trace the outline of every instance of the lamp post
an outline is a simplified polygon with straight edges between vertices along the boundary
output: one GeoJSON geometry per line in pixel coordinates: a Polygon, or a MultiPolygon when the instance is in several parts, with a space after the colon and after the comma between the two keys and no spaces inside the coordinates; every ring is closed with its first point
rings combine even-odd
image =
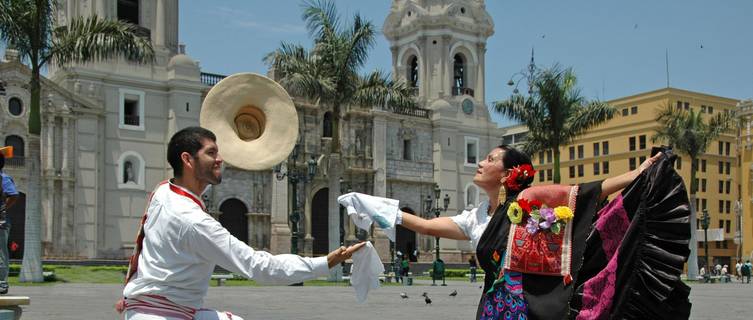
{"type": "MultiPolygon", "coordinates": [[[[439,218],[441,212],[446,211],[449,205],[450,199],[449,195],[447,193],[443,199],[442,207],[439,201],[441,193],[441,190],[436,183],[433,190],[434,196],[433,200],[431,195],[428,195],[425,201],[425,211],[429,214],[434,214],[435,218],[439,218]]],[[[440,252],[439,237],[435,237],[435,248],[436,252],[435,254],[434,271],[432,279],[432,286],[435,286],[436,277],[438,276],[438,268],[441,263],[441,271],[444,272],[444,268],[442,260],[440,258],[440,252]]],[[[442,278],[443,282],[442,286],[446,286],[445,285],[444,275],[442,278]]]]}
{"type": "Polygon", "coordinates": [[[533,86],[535,79],[536,66],[534,60],[534,49],[532,49],[531,59],[527,69],[513,74],[507,84],[509,86],[516,86],[513,90],[514,95],[520,93],[517,87],[522,79],[526,79],[528,83],[528,94],[533,94],[533,86]],[[513,80],[515,77],[518,77],[517,85],[515,80],[513,80]]]}
{"type": "Polygon", "coordinates": [[[704,230],[704,244],[705,254],[706,274],[703,276],[705,277],[708,275],[711,270],[709,263],[708,245],[708,241],[707,232],[709,226],[709,222],[710,218],[708,214],[708,210],[703,209],[703,214],[701,220],[701,225],[704,230]]]}
{"type": "MultiPolygon", "coordinates": [[[[344,246],[345,232],[345,219],[347,219],[347,215],[346,215],[344,206],[340,205],[339,229],[340,233],[340,246],[344,246]]],[[[341,195],[352,192],[352,189],[347,185],[342,177],[340,177],[339,180],[340,191],[341,195]]],[[[341,262],[342,274],[345,275],[345,261],[341,262]]]]}
{"type": "Polygon", "coordinates": [[[307,166],[306,170],[298,168],[296,163],[300,150],[300,145],[296,144],[287,161],[288,165],[287,168],[283,168],[281,164],[276,165],[273,169],[279,182],[287,177],[289,182],[292,187],[292,208],[289,219],[291,224],[291,254],[298,254],[298,243],[300,214],[298,206],[297,189],[297,185],[299,181],[305,183],[312,180],[316,174],[317,165],[314,155],[306,162],[307,166]]]}

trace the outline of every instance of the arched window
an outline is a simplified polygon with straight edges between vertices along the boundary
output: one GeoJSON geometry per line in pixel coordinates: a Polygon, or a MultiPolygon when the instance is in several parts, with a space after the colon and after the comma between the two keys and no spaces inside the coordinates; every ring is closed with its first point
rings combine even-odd
{"type": "Polygon", "coordinates": [[[463,90],[466,86],[465,79],[465,61],[464,57],[460,54],[456,54],[454,57],[453,71],[453,95],[462,95],[463,90]]]}
{"type": "Polygon", "coordinates": [[[25,155],[25,146],[23,138],[16,135],[10,135],[5,138],[5,146],[12,146],[13,150],[14,158],[22,159],[25,155]]]}
{"type": "Polygon", "coordinates": [[[333,134],[332,116],[331,112],[327,112],[324,114],[323,121],[323,130],[322,137],[327,137],[331,138],[333,134]]]}
{"type": "Polygon", "coordinates": [[[118,162],[118,171],[117,173],[118,189],[130,189],[143,190],[145,183],[145,161],[141,155],[133,151],[127,151],[120,155],[118,162]]]}
{"type": "Polygon", "coordinates": [[[408,76],[409,82],[411,87],[415,88],[419,86],[419,69],[418,60],[416,56],[412,56],[409,60],[409,78],[408,76]]]}
{"type": "Polygon", "coordinates": [[[14,97],[9,99],[8,104],[8,109],[10,113],[14,116],[20,116],[23,112],[23,104],[21,100],[18,98],[14,97]]]}

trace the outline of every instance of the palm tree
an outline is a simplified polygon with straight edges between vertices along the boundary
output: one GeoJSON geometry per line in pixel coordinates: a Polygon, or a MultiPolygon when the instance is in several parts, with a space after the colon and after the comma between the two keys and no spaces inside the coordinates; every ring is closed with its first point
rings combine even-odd
{"type": "Polygon", "coordinates": [[[333,111],[333,128],[332,153],[340,153],[339,125],[342,108],[349,105],[390,107],[394,108],[415,107],[410,88],[401,81],[394,81],[389,74],[377,71],[364,75],[358,73],[367,60],[369,51],[374,46],[376,33],[372,23],[358,14],[354,15],[352,24],[344,24],[338,15],[334,3],[328,0],[304,1],[303,19],[314,41],[313,48],[307,49],[302,46],[283,42],[279,48],[266,56],[263,60],[273,69],[276,80],[294,95],[304,97],[324,105],[331,106],[333,111]]]}
{"type": "Polygon", "coordinates": [[[61,67],[70,63],[83,63],[120,57],[139,62],[147,62],[153,60],[154,52],[149,40],[136,35],[136,26],[123,22],[102,19],[95,16],[71,19],[66,26],[56,26],[54,14],[57,1],[45,0],[0,0],[0,40],[8,47],[18,51],[31,68],[30,90],[29,133],[28,139],[29,153],[27,168],[29,179],[26,221],[25,249],[20,281],[43,282],[41,259],[41,218],[40,133],[41,129],[40,112],[40,71],[47,65],[52,62],[61,67]]]}
{"type": "Polygon", "coordinates": [[[541,70],[533,74],[530,95],[527,97],[515,92],[507,101],[496,102],[494,107],[496,111],[527,126],[528,134],[523,146],[524,151],[529,154],[545,150],[553,150],[554,155],[553,178],[555,184],[560,183],[560,154],[559,147],[569,143],[592,128],[612,118],[615,108],[599,101],[587,101],[576,87],[577,80],[572,68],[562,69],[559,65],[555,65],[551,68],[541,70]]]}
{"type": "Polygon", "coordinates": [[[689,156],[691,163],[690,175],[691,233],[690,249],[691,253],[688,263],[688,279],[697,279],[698,268],[697,259],[697,244],[695,232],[696,228],[696,213],[695,202],[698,185],[696,177],[698,166],[698,157],[705,152],[709,144],[716,139],[723,133],[732,129],[735,124],[734,119],[731,113],[718,113],[705,122],[702,112],[696,113],[692,108],[688,111],[681,109],[675,109],[668,104],[658,112],[656,120],[661,125],[652,139],[655,142],[660,140],[665,141],[676,150],[689,156]]]}

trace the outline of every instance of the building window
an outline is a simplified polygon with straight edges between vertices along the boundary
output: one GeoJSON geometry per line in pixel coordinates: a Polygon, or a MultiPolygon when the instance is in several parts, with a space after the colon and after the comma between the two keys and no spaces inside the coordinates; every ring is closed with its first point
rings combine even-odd
{"type": "Polygon", "coordinates": [[[6,160],[6,165],[11,166],[25,166],[24,158],[25,160],[25,144],[24,139],[19,136],[15,135],[10,135],[5,138],[5,142],[4,146],[12,146],[13,148],[14,157],[6,160]]]}
{"type": "Polygon", "coordinates": [[[582,145],[578,145],[577,149],[578,151],[578,159],[583,159],[584,157],[584,146],[582,145]]]}
{"type": "Polygon", "coordinates": [[[720,180],[719,182],[718,180],[718,192],[719,194],[723,193],[724,189],[724,182],[720,180]]]}
{"type": "Polygon", "coordinates": [[[544,152],[542,151],[540,152],[539,153],[539,164],[543,164],[544,162],[544,152]]]}
{"type": "Polygon", "coordinates": [[[718,174],[723,174],[724,172],[724,163],[723,161],[719,161],[718,164],[718,174]]]}
{"type": "Polygon", "coordinates": [[[553,174],[552,169],[548,169],[546,170],[547,174],[547,181],[552,181],[553,179],[553,174]]]}
{"type": "Polygon", "coordinates": [[[464,87],[466,89],[465,76],[465,61],[464,57],[460,54],[456,54],[454,57],[453,70],[454,70],[453,75],[453,85],[454,87],[452,92],[455,96],[463,94],[464,87]]]}
{"type": "Polygon", "coordinates": [[[731,192],[731,181],[727,180],[725,183],[726,187],[725,190],[726,188],[726,194],[730,194],[731,192]]]}
{"type": "Polygon", "coordinates": [[[595,157],[599,156],[600,148],[600,144],[598,142],[593,144],[593,153],[594,157],[595,157]]]}
{"type": "Polygon", "coordinates": [[[701,192],[706,192],[707,181],[704,177],[702,180],[701,178],[701,192]]]}
{"type": "Polygon", "coordinates": [[[635,151],[636,149],[636,137],[629,137],[629,151],[635,151]]]}
{"type": "Polygon", "coordinates": [[[682,110],[682,102],[678,100],[677,102],[676,100],[676,109],[680,110],[681,108],[682,110]]]}
{"type": "Polygon", "coordinates": [[[726,202],[725,200],[726,206],[726,208],[725,213],[729,214],[731,210],[731,201],[727,200],[726,202]]]}
{"type": "Polygon", "coordinates": [[[584,175],[584,165],[582,164],[580,165],[578,165],[578,177],[583,177],[584,175]]]}
{"type": "Polygon", "coordinates": [[[638,163],[641,164],[646,160],[646,156],[640,156],[639,159],[638,163]]]}
{"type": "Polygon", "coordinates": [[[719,213],[723,213],[724,211],[724,200],[719,200],[718,204],[719,206],[719,211],[718,209],[719,213]]]}
{"type": "Polygon", "coordinates": [[[574,146],[570,146],[569,149],[569,158],[570,160],[574,160],[575,158],[575,148],[574,146]]]}
{"type": "Polygon", "coordinates": [[[635,170],[636,168],[636,158],[629,158],[629,170],[635,170]]]}
{"type": "Polygon", "coordinates": [[[131,189],[144,190],[145,168],[145,161],[141,155],[133,151],[125,151],[120,157],[118,161],[118,171],[116,175],[119,189],[131,189]]]}
{"type": "Polygon", "coordinates": [[[724,143],[722,141],[718,141],[718,153],[719,155],[723,155],[724,143]]]}
{"type": "Polygon", "coordinates": [[[331,112],[326,112],[323,117],[322,126],[322,137],[332,138],[333,134],[333,131],[332,116],[331,112]]]}
{"type": "Polygon", "coordinates": [[[622,111],[622,116],[627,116],[628,114],[628,108],[623,108],[622,111]]]}
{"type": "Polygon", "coordinates": [[[706,167],[707,161],[704,159],[702,159],[701,162],[701,172],[706,172],[706,167]]]}
{"type": "Polygon", "coordinates": [[[404,139],[403,142],[403,160],[412,160],[411,141],[410,139],[404,139]]]}
{"type": "Polygon", "coordinates": [[[609,143],[608,141],[604,141],[603,143],[602,141],[602,149],[603,155],[608,155],[609,153],[609,143]]]}
{"type": "Polygon", "coordinates": [[[408,76],[409,82],[411,87],[416,88],[419,86],[419,69],[418,60],[416,56],[412,56],[409,61],[410,61],[409,66],[409,78],[408,76]]]}
{"type": "Polygon", "coordinates": [[[551,150],[547,150],[547,163],[551,163],[553,158],[553,151],[550,149],[551,150]]]}
{"type": "Polygon", "coordinates": [[[639,135],[639,146],[641,150],[644,149],[646,149],[646,137],[645,135],[641,135],[640,137],[639,135]]]}
{"type": "Polygon", "coordinates": [[[731,162],[726,162],[725,171],[727,175],[730,175],[731,169],[731,162]]]}
{"type": "Polygon", "coordinates": [[[609,174],[609,163],[610,162],[606,161],[602,163],[602,173],[605,174],[609,174]]]}
{"type": "Polygon", "coordinates": [[[705,105],[701,105],[701,113],[706,113],[706,107],[705,105]]]}
{"type": "Polygon", "coordinates": [[[637,114],[638,110],[638,106],[635,106],[631,107],[631,114],[637,114]]]}
{"type": "Polygon", "coordinates": [[[707,199],[701,199],[701,204],[702,202],[701,206],[702,210],[706,210],[707,208],[707,199]]]}
{"type": "Polygon", "coordinates": [[[139,130],[143,131],[145,128],[144,105],[144,92],[126,89],[120,89],[120,108],[119,112],[120,120],[119,127],[122,129],[139,130]]]}
{"type": "Polygon", "coordinates": [[[545,178],[546,172],[542,170],[541,172],[540,170],[539,178],[539,182],[541,182],[545,181],[546,177],[545,178]]]}
{"type": "Polygon", "coordinates": [[[13,97],[8,100],[8,110],[11,115],[16,116],[20,116],[23,112],[23,105],[22,100],[16,97],[13,97]]]}
{"type": "Polygon", "coordinates": [[[731,222],[730,220],[726,220],[725,227],[725,231],[726,233],[730,233],[731,231],[731,222]]]}
{"type": "Polygon", "coordinates": [[[730,142],[725,142],[725,155],[728,156],[730,155],[730,142]]]}
{"type": "Polygon", "coordinates": [[[708,110],[707,108],[709,114],[713,114],[713,106],[708,106],[708,110]]]}
{"type": "Polygon", "coordinates": [[[569,177],[571,178],[575,178],[575,166],[569,166],[569,177]]]}
{"type": "Polygon", "coordinates": [[[139,26],[139,0],[117,0],[117,10],[118,20],[125,21],[139,26]]]}
{"type": "Polygon", "coordinates": [[[689,102],[684,102],[684,108],[685,110],[689,110],[690,109],[690,105],[689,102]]]}
{"type": "Polygon", "coordinates": [[[598,162],[594,162],[593,165],[593,169],[594,173],[593,174],[595,175],[599,175],[600,173],[600,164],[598,162]]]}
{"type": "Polygon", "coordinates": [[[470,137],[465,137],[466,153],[466,165],[477,165],[479,140],[478,138],[470,137]]]}

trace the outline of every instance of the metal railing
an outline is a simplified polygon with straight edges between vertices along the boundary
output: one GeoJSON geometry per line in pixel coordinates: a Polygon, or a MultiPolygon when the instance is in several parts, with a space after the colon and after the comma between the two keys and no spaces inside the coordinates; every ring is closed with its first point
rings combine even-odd
{"type": "Polygon", "coordinates": [[[5,159],[5,162],[6,166],[11,167],[21,167],[25,166],[25,157],[21,156],[15,156],[12,158],[5,159]]]}
{"type": "Polygon", "coordinates": [[[137,115],[124,115],[124,124],[128,125],[139,126],[140,124],[140,117],[137,115]]]}
{"type": "Polygon", "coordinates": [[[432,110],[415,107],[417,108],[399,107],[390,107],[389,110],[394,113],[397,114],[410,116],[422,118],[429,118],[432,110]]]}
{"type": "Polygon", "coordinates": [[[452,87],[452,95],[454,96],[465,95],[474,96],[474,91],[472,88],[462,87],[452,87]]]}
{"type": "Polygon", "coordinates": [[[201,72],[200,75],[200,81],[204,84],[211,86],[215,85],[223,79],[227,77],[228,76],[224,75],[209,73],[201,72]]]}

